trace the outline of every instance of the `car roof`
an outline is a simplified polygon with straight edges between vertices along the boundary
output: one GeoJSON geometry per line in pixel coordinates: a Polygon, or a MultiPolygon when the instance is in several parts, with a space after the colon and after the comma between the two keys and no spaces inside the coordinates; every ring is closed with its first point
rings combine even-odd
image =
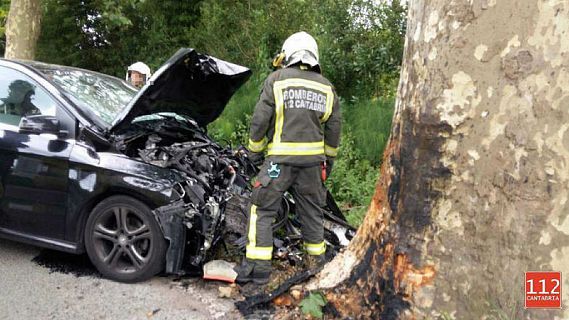
{"type": "Polygon", "coordinates": [[[31,60],[14,59],[10,59],[0,58],[0,61],[12,62],[17,64],[22,65],[40,73],[43,74],[42,69],[58,70],[73,71],[78,71],[90,73],[94,74],[101,77],[109,77],[118,79],[124,82],[123,79],[114,76],[99,72],[87,69],[77,67],[60,65],[56,64],[47,63],[39,61],[31,60]]]}

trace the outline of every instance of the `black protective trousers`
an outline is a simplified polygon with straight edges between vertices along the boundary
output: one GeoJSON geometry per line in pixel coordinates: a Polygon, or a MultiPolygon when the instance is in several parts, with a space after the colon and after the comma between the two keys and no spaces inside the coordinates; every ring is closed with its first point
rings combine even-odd
{"type": "Polygon", "coordinates": [[[323,219],[322,207],[326,204],[326,190],[323,184],[321,166],[317,165],[305,167],[282,164],[277,165],[280,172],[277,177],[270,178],[267,170],[271,167],[271,162],[266,160],[259,173],[253,190],[247,231],[248,241],[246,249],[246,257],[250,260],[272,260],[273,236],[272,226],[282,202],[282,196],[289,188],[295,200],[296,207],[295,209],[302,225],[301,230],[304,242],[305,249],[309,255],[321,255],[325,253],[326,248],[324,240],[323,219]]]}

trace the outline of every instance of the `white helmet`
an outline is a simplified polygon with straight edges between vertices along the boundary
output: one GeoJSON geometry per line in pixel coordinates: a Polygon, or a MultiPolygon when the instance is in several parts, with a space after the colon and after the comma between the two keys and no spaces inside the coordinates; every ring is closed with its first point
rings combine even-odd
{"type": "Polygon", "coordinates": [[[139,72],[145,76],[145,81],[146,81],[150,78],[151,74],[150,69],[145,63],[139,61],[129,66],[127,70],[126,80],[129,81],[130,79],[130,72],[133,71],[139,72]]]}
{"type": "Polygon", "coordinates": [[[314,38],[309,34],[303,31],[292,34],[286,39],[282,48],[282,53],[284,53],[284,66],[286,67],[299,62],[310,65],[311,67],[315,67],[319,65],[319,59],[318,46],[314,38]]]}

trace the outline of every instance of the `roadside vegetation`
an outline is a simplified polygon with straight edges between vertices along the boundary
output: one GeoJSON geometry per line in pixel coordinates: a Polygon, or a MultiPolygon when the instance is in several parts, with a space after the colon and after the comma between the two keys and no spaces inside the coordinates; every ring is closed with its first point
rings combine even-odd
{"type": "MultiPolygon", "coordinates": [[[[220,58],[247,66],[254,72],[250,80],[231,100],[223,115],[209,127],[210,134],[218,140],[235,146],[246,143],[249,121],[265,77],[271,72],[270,63],[288,35],[303,29],[313,35],[319,43],[321,63],[324,75],[334,83],[342,103],[343,123],[342,144],[332,175],[327,184],[353,225],[359,225],[366,211],[379,170],[380,160],[390,129],[396,88],[402,56],[405,30],[406,8],[399,1],[331,0],[312,1],[298,0],[274,0],[269,2],[258,0],[200,0],[194,1],[92,0],[80,1],[58,0],[45,0],[41,34],[38,45],[37,60],[53,63],[81,67],[123,77],[127,66],[136,61],[144,61],[154,70],[180,47],[192,47],[220,58]]],[[[0,0],[0,52],[3,52],[3,28],[10,1],[0,0]]]]}

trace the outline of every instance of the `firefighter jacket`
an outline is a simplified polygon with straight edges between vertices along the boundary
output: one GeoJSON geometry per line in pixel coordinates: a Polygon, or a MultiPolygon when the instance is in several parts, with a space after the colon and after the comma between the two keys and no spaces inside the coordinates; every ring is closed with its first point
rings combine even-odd
{"type": "Polygon", "coordinates": [[[251,121],[250,136],[248,148],[253,152],[266,152],[268,160],[284,164],[306,166],[320,163],[327,158],[333,158],[337,155],[341,129],[341,117],[338,97],[332,84],[321,74],[313,71],[303,70],[297,67],[290,67],[278,70],[269,75],[265,82],[251,121]]]}

